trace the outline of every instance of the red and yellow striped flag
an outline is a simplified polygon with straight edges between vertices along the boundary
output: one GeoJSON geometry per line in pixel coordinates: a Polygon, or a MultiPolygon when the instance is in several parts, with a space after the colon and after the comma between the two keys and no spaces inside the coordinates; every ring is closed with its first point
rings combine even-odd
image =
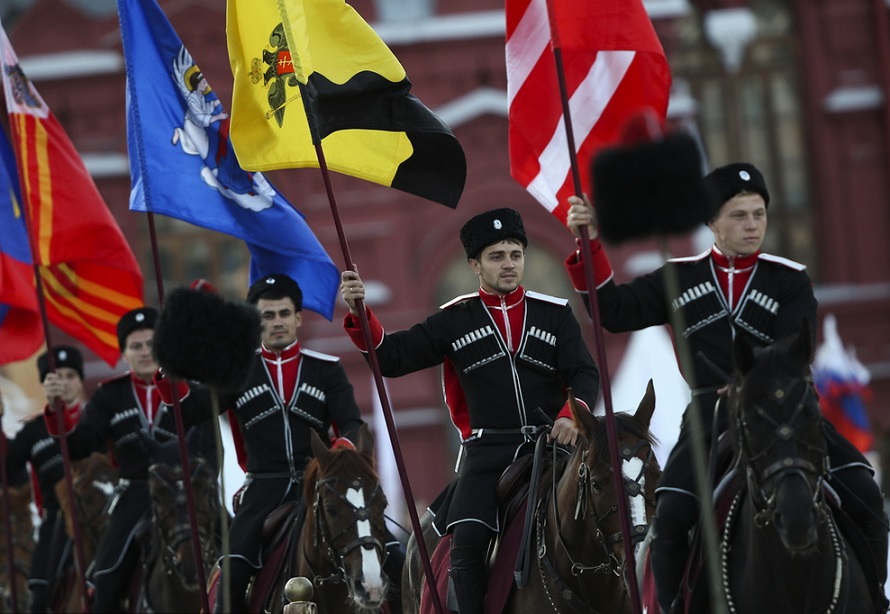
{"type": "Polygon", "coordinates": [[[137,261],[74,147],[61,125],[21,69],[16,55],[4,31],[0,28],[0,56],[5,97],[9,115],[12,146],[15,151],[32,255],[38,265],[49,321],[82,342],[110,365],[115,365],[120,356],[116,333],[117,322],[125,312],[143,305],[143,278],[137,261]]]}

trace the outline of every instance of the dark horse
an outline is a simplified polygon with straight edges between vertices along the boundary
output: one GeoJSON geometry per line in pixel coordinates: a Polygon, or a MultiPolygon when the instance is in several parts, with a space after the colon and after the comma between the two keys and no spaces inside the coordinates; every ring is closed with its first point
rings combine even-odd
{"type": "MultiPolygon", "coordinates": [[[[144,574],[137,609],[145,612],[200,611],[201,597],[198,573],[198,561],[193,548],[192,531],[183,480],[183,466],[159,463],[149,467],[149,486],[152,502],[151,525],[145,547],[144,574]]],[[[201,553],[205,576],[219,555],[221,539],[219,530],[220,508],[217,471],[206,459],[199,457],[191,460],[191,476],[201,553]]]]}
{"type": "Polygon", "coordinates": [[[278,531],[278,549],[271,548],[263,568],[256,576],[248,600],[250,611],[281,612],[285,604],[284,589],[287,580],[294,576],[302,576],[312,581],[314,592],[312,598],[321,614],[341,614],[349,611],[358,614],[376,614],[383,608],[390,582],[383,571],[387,533],[384,516],[387,501],[375,469],[373,437],[365,424],[360,427],[355,449],[338,446],[329,450],[314,430],[311,438],[313,457],[304,470],[304,520],[301,513],[291,513],[283,531],[278,531]]]}
{"type": "MultiPolygon", "coordinates": [[[[82,551],[85,566],[89,567],[99,542],[103,536],[109,520],[108,507],[113,497],[118,480],[118,471],[113,465],[107,453],[94,452],[91,456],[72,464],[72,483],[82,551]]],[[[64,612],[82,611],[83,599],[81,593],[82,583],[74,565],[75,554],[71,551],[63,563],[63,568],[58,572],[53,593],[53,611],[64,612]]],[[[60,480],[55,487],[56,495],[65,518],[66,534],[73,540],[74,531],[73,516],[70,509],[68,493],[65,480],[60,480]]],[[[73,549],[73,542],[69,542],[69,547],[73,549]]]]}
{"type": "MultiPolygon", "coordinates": [[[[527,583],[521,590],[513,587],[503,606],[493,598],[495,583],[503,584],[504,568],[511,582],[517,551],[501,546],[493,569],[485,612],[524,614],[530,612],[566,612],[624,614],[633,611],[624,578],[625,556],[614,479],[622,479],[628,503],[634,544],[644,539],[654,507],[654,493],[661,471],[652,451],[653,443],[649,425],[655,406],[654,390],[651,380],[635,414],[615,413],[622,467],[612,469],[605,419],[579,409],[570,397],[574,420],[583,436],[566,461],[553,465],[559,467],[556,474],[542,480],[541,493],[531,520],[531,558],[527,583]]],[[[410,541],[403,585],[407,587],[403,604],[404,612],[434,612],[426,597],[420,605],[422,571],[413,536],[410,541]]],[[[424,530],[428,551],[432,553],[437,540],[431,530],[424,530]]],[[[439,545],[438,556],[447,544],[444,538],[439,545]]],[[[444,583],[440,580],[440,598],[444,599],[444,583]]],[[[505,534],[515,530],[515,526],[505,528],[505,534]]]]}
{"type": "Polygon", "coordinates": [[[8,486],[5,493],[8,497],[10,514],[8,519],[0,508],[0,527],[5,527],[8,522],[12,530],[12,552],[15,569],[11,574],[8,565],[8,551],[9,545],[6,540],[6,531],[0,531],[0,576],[0,612],[21,612],[26,610],[29,598],[27,580],[35,544],[33,534],[33,524],[30,506],[32,498],[30,484],[26,483],[19,487],[8,486]],[[14,578],[15,586],[16,604],[12,603],[12,588],[10,584],[10,577],[14,578]]]}
{"type": "MultiPolygon", "coordinates": [[[[736,369],[726,398],[735,460],[735,485],[722,499],[729,504],[721,531],[720,569],[729,611],[742,614],[864,613],[875,610],[863,571],[833,515],[824,483],[827,477],[826,446],[817,396],[809,372],[813,351],[809,326],[803,326],[798,336],[757,350],[740,334],[734,345],[736,369]]],[[[687,611],[710,612],[702,581],[698,583],[687,611]]]]}

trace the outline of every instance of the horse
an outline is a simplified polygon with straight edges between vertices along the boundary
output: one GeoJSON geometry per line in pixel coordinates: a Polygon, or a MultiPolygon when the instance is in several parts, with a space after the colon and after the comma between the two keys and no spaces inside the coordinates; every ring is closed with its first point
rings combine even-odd
{"type": "Polygon", "coordinates": [[[9,502],[9,519],[0,508],[0,527],[10,523],[12,530],[12,552],[14,559],[14,573],[10,573],[8,562],[9,545],[6,540],[6,531],[0,531],[0,576],[0,612],[7,611],[17,612],[26,611],[29,598],[27,580],[35,544],[31,507],[31,486],[27,482],[21,486],[17,487],[8,486],[5,492],[9,502]],[[16,598],[16,604],[11,603],[12,591],[9,577],[14,577],[16,598]]]}
{"type": "MultiPolygon", "coordinates": [[[[522,588],[511,586],[516,550],[500,546],[492,570],[485,611],[508,614],[534,612],[631,613],[633,607],[624,578],[626,556],[623,543],[615,486],[615,479],[622,479],[631,519],[633,544],[642,541],[648,530],[648,522],[654,511],[654,492],[662,471],[653,453],[654,439],[648,429],[655,406],[654,388],[651,380],[635,413],[614,413],[622,465],[619,472],[611,466],[606,419],[579,408],[573,397],[569,396],[573,419],[583,435],[567,458],[552,465],[553,471],[541,479],[541,496],[534,499],[534,510],[528,518],[532,541],[527,580],[522,588]],[[494,584],[506,585],[509,593],[503,606],[495,596],[494,584]]],[[[434,611],[426,597],[421,598],[422,572],[417,554],[416,536],[411,535],[402,585],[411,589],[404,591],[403,610],[410,613],[434,611]]],[[[427,512],[422,521],[428,551],[440,555],[447,546],[446,539],[437,540],[430,529],[431,517],[427,512]]],[[[504,534],[515,532],[516,524],[505,527],[504,534]]]]}
{"type": "MultiPolygon", "coordinates": [[[[93,558],[99,542],[104,534],[109,520],[108,509],[118,481],[118,471],[111,461],[108,453],[93,452],[88,458],[72,463],[72,484],[84,563],[87,568],[93,558]]],[[[73,553],[64,562],[64,566],[57,574],[52,599],[53,611],[64,612],[81,611],[83,602],[81,594],[82,583],[73,564],[74,558],[73,553]]],[[[65,520],[66,533],[73,539],[74,527],[68,492],[65,480],[60,480],[55,486],[56,495],[65,520]]]]}
{"type": "Polygon", "coordinates": [[[373,437],[364,423],[360,428],[354,448],[338,445],[329,449],[314,430],[311,434],[312,458],[305,467],[303,481],[303,518],[293,505],[282,530],[277,533],[277,549],[271,551],[253,583],[248,597],[249,611],[281,612],[286,603],[284,586],[292,576],[302,576],[312,581],[313,599],[320,614],[341,614],[348,611],[357,614],[374,614],[384,611],[389,582],[383,570],[387,536],[384,513],[388,502],[375,469],[373,437]]]}
{"type": "MultiPolygon", "coordinates": [[[[183,467],[177,464],[155,463],[149,467],[149,487],[152,503],[150,528],[144,547],[144,570],[136,610],[147,612],[182,611],[199,611],[202,604],[198,573],[198,565],[192,542],[192,530],[183,482],[183,467]]],[[[217,471],[208,461],[199,456],[191,461],[191,476],[202,561],[206,575],[220,553],[221,535],[219,530],[220,506],[217,471]]]]}
{"type": "MultiPolygon", "coordinates": [[[[720,532],[719,564],[723,591],[729,611],[737,614],[858,613],[875,611],[865,575],[831,508],[835,505],[826,486],[828,475],[825,439],[818,400],[808,369],[814,354],[809,326],[804,325],[797,336],[757,349],[742,335],[737,336],[733,349],[736,366],[726,398],[734,464],[722,483],[729,486],[716,494],[717,504],[724,503],[725,515],[720,532]]],[[[686,612],[710,612],[705,582],[699,581],[687,597],[686,612]]]]}

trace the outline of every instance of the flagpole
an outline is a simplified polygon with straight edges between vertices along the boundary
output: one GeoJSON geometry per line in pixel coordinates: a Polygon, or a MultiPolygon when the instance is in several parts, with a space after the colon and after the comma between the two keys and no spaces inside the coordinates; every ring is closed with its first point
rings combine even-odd
{"type": "MultiPolygon", "coordinates": [[[[192,545],[196,562],[196,573],[204,612],[210,612],[205,572],[193,491],[191,476],[191,468],[185,436],[185,430],[180,401],[176,388],[177,380],[171,376],[170,380],[174,410],[174,415],[181,462],[183,483],[185,491],[190,524],[192,545]]],[[[159,302],[163,307],[164,297],[164,287],[162,278],[156,229],[152,210],[148,210],[147,215],[159,302]]]]}
{"type": "MultiPolygon", "coordinates": [[[[360,327],[381,405],[397,466],[404,495],[409,505],[408,510],[419,553],[423,566],[434,607],[437,614],[444,614],[424,538],[412,491],[407,474],[389,399],[381,372],[363,300],[357,298],[356,303],[360,327]]],[[[352,259],[331,183],[329,170],[327,166],[322,146],[320,140],[314,143],[320,170],[322,175],[344,260],[348,269],[355,272],[355,264],[352,259]]]]}
{"type": "MultiPolygon", "coordinates": [[[[58,398],[51,402],[54,406],[53,411],[55,417],[61,456],[72,525],[76,567],[81,590],[81,596],[84,612],[90,611],[86,580],[86,568],[82,544],[82,539],[77,511],[77,503],[74,491],[72,470],[67,438],[68,434],[65,425],[65,415],[66,408],[62,399],[58,398]]],[[[36,255],[32,253],[32,258],[38,302],[47,350],[46,352],[48,372],[56,372],[56,367],[44,295],[43,284],[36,255]]],[[[24,216],[27,231],[29,228],[27,216],[24,216]]]]}
{"type": "Polygon", "coordinates": [[[15,576],[15,555],[13,549],[13,542],[12,523],[9,496],[9,482],[7,458],[7,439],[2,428],[2,419],[5,414],[5,407],[2,396],[0,396],[0,479],[2,483],[4,526],[6,545],[6,562],[9,574],[11,605],[13,612],[17,611],[18,603],[15,576]]]}
{"type": "MultiPolygon", "coordinates": [[[[622,466],[618,450],[618,435],[611,394],[611,387],[602,331],[589,234],[586,226],[580,229],[580,240],[589,299],[589,310],[594,330],[594,336],[601,379],[608,439],[610,444],[610,461],[614,469],[622,466]]],[[[575,194],[580,196],[583,192],[572,126],[571,114],[561,50],[561,44],[555,18],[552,0],[546,0],[550,30],[551,47],[554,55],[572,176],[575,194]]],[[[634,611],[638,614],[643,611],[637,582],[634,549],[630,523],[628,506],[623,480],[614,480],[626,562],[625,566],[626,582],[634,611]]]]}

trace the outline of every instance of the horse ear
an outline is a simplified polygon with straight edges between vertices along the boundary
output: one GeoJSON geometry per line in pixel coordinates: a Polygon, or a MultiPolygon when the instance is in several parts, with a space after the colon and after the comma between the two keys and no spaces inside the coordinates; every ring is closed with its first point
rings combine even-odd
{"type": "Polygon", "coordinates": [[[634,415],[637,422],[644,426],[648,430],[655,407],[655,400],[654,381],[650,378],[648,382],[646,390],[642,399],[634,415]]]}
{"type": "Polygon", "coordinates": [[[315,429],[310,429],[310,443],[313,455],[317,459],[319,463],[324,464],[328,461],[331,455],[333,454],[324,443],[318,433],[315,429]]]}
{"type": "Polygon", "coordinates": [[[374,444],[374,438],[367,424],[363,422],[360,427],[357,436],[356,449],[365,457],[370,460],[373,460],[374,444]]]}
{"type": "Polygon", "coordinates": [[[754,363],[754,349],[745,334],[738,333],[735,337],[733,345],[733,350],[735,366],[740,373],[745,374],[751,369],[754,363]]]}
{"type": "Polygon", "coordinates": [[[567,388],[567,400],[572,413],[573,419],[575,423],[581,430],[587,440],[592,441],[594,435],[597,427],[597,422],[590,411],[580,406],[571,388],[567,388]]]}

